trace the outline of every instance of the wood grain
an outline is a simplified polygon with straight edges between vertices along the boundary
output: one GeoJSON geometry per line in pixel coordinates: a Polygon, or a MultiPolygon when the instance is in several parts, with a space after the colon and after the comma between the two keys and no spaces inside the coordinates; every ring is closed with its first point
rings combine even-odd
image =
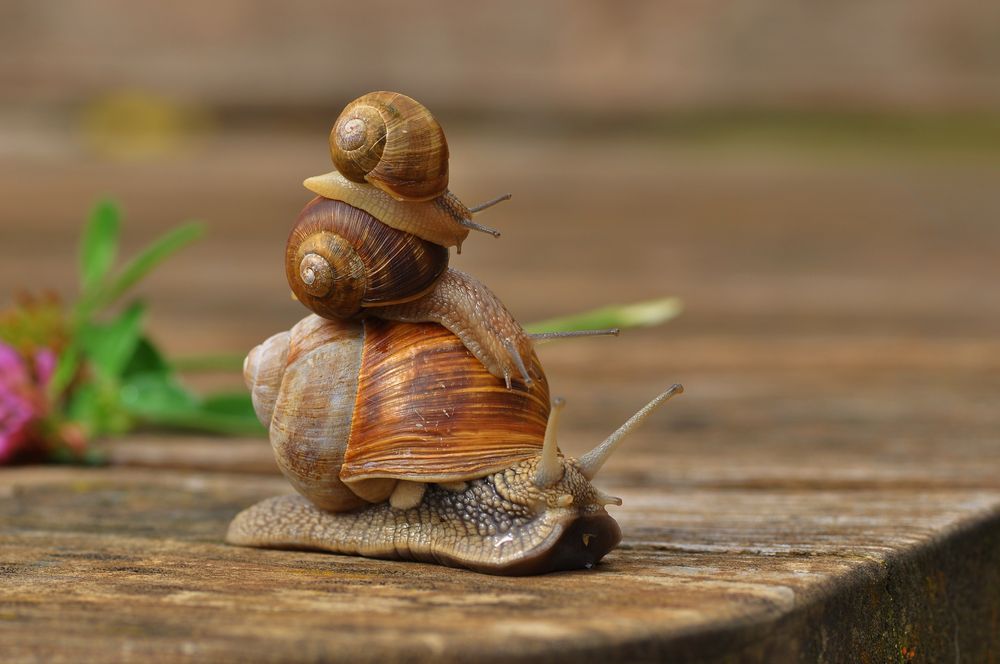
{"type": "MultiPolygon", "coordinates": [[[[516,199],[490,212],[504,239],[471,238],[455,264],[486,281],[520,318],[530,320],[614,302],[678,293],[687,304],[683,317],[661,329],[629,332],[617,340],[574,341],[540,347],[553,394],[568,397],[560,445],[574,455],[591,448],[661,388],[682,381],[687,391],[654,418],[609,462],[596,484],[625,500],[614,512],[625,539],[596,570],[526,579],[495,578],[421,564],[229,547],[221,542],[230,517],[259,499],[289,491],[264,440],[234,440],[144,432],[107,444],[111,468],[32,467],[0,470],[0,653],[5,661],[609,661],[772,662],[997,661],[1000,656],[1000,350],[1000,301],[991,287],[1000,277],[1000,199],[995,162],[862,155],[843,161],[757,148],[706,150],[660,142],[481,137],[449,132],[454,188],[471,201],[511,188],[516,199]]],[[[0,156],[0,283],[7,294],[26,282],[25,274],[72,295],[75,228],[95,193],[114,188],[126,205],[127,250],[190,214],[209,219],[210,236],[147,283],[152,333],[172,353],[245,351],[306,313],[288,299],[280,262],[288,227],[310,195],[296,183],[328,168],[323,140],[229,133],[183,154],[148,163],[90,162],[66,146],[36,160],[0,156]],[[39,233],[54,239],[37,253],[39,233]]],[[[202,387],[238,384],[238,377],[189,377],[202,387]]]]}

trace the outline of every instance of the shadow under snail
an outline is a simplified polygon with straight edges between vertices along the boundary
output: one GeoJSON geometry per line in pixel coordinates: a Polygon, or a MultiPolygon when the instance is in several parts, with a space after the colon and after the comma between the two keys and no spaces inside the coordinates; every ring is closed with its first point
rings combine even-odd
{"type": "Polygon", "coordinates": [[[292,230],[286,248],[286,277],[295,296],[312,311],[326,318],[361,318],[370,316],[407,322],[437,322],[452,331],[495,377],[503,378],[509,388],[514,377],[529,387],[534,378],[526,362],[532,351],[532,339],[488,287],[469,275],[449,268],[449,246],[459,248],[471,229],[500,234],[472,221],[472,214],[510,197],[505,195],[469,210],[448,189],[448,150],[443,131],[428,110],[410,97],[392,92],[374,92],[351,102],[338,118],[330,135],[331,153],[337,171],[307,179],[303,185],[318,196],[305,206],[292,230]]]}
{"type": "Polygon", "coordinates": [[[657,397],[596,448],[577,459],[562,456],[556,444],[556,427],[561,401],[550,406],[548,383],[534,352],[528,358],[535,380],[530,388],[508,390],[471,355],[458,338],[438,325],[401,323],[377,319],[329,320],[309,315],[288,331],[275,335],[249,352],[244,371],[258,417],[268,428],[278,465],[300,495],[269,498],[240,513],[231,523],[226,541],[237,545],[318,550],[380,558],[426,561],[495,574],[521,575],[592,567],[620,541],[621,531],[604,506],[622,502],[593,487],[591,481],[619,443],[658,406],[683,389],[677,384],[657,397]]]}

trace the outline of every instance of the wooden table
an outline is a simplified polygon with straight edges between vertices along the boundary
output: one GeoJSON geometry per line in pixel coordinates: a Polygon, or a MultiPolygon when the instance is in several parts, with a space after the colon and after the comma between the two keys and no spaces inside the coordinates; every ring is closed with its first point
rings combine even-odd
{"type": "MultiPolygon", "coordinates": [[[[431,565],[229,547],[221,542],[230,517],[258,499],[290,490],[274,469],[266,441],[141,434],[109,444],[113,464],[107,468],[25,467],[0,471],[0,647],[3,661],[606,661],[610,659],[689,661],[996,661],[1000,656],[1000,302],[1000,191],[994,157],[898,150],[823,152],[646,141],[522,137],[452,131],[454,189],[470,201],[510,188],[516,199],[490,214],[503,239],[473,238],[455,263],[485,279],[524,321],[668,293],[682,296],[687,312],[665,328],[541,348],[554,393],[568,397],[562,446],[571,455],[586,450],[666,384],[683,381],[688,391],[654,418],[609,464],[597,484],[625,500],[613,513],[624,530],[624,541],[596,570],[526,578],[496,578],[431,565]]],[[[152,332],[171,353],[245,349],[303,315],[281,282],[280,253],[289,222],[307,197],[295,182],[327,167],[322,147],[302,137],[223,135],[188,152],[138,164],[92,161],[73,150],[0,160],[0,282],[6,292],[29,274],[71,293],[73,225],[96,193],[114,189],[127,205],[130,243],[149,237],[189,214],[208,219],[213,235],[158,275],[144,291],[153,305],[152,332]]]]}

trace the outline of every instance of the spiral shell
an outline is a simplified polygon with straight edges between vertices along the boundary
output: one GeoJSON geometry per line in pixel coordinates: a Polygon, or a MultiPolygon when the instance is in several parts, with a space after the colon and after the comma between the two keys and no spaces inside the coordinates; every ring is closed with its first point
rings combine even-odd
{"type": "Polygon", "coordinates": [[[336,121],[330,135],[331,154],[335,167],[347,178],[356,182],[367,182],[387,192],[396,199],[418,201],[431,199],[445,193],[448,183],[448,149],[444,134],[436,120],[423,105],[409,97],[398,93],[381,91],[367,94],[349,103],[336,121]]]}
{"type": "Polygon", "coordinates": [[[482,477],[539,454],[550,409],[548,386],[536,356],[530,357],[533,372],[539,376],[531,390],[507,390],[470,355],[459,339],[438,325],[397,323],[378,320],[340,321],[308,316],[287,332],[276,335],[250,352],[243,372],[259,418],[267,426],[280,468],[296,489],[320,508],[330,511],[343,511],[387,499],[398,480],[422,482],[456,482],[482,477]]]}
{"type": "Polygon", "coordinates": [[[343,318],[358,314],[363,308],[383,306],[414,300],[429,291],[447,268],[449,256],[446,248],[385,225],[366,212],[343,202],[317,197],[305,206],[291,232],[286,248],[286,274],[290,287],[300,301],[311,310],[325,317],[343,318]]]}

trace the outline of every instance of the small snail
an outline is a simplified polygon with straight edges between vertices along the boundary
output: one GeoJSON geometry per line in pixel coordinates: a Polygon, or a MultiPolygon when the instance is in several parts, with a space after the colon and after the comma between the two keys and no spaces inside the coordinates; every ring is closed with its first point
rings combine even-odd
{"type": "Polygon", "coordinates": [[[676,384],[645,407],[593,451],[577,459],[562,457],[555,442],[558,407],[550,408],[547,380],[533,353],[528,357],[537,380],[526,390],[508,390],[499,385],[453,334],[435,324],[410,324],[373,319],[332,321],[309,315],[289,331],[275,335],[251,351],[245,363],[245,376],[258,417],[268,428],[279,467],[301,495],[270,498],[239,513],[230,526],[226,541],[239,545],[276,548],[312,549],[381,558],[421,560],[497,574],[531,574],[593,566],[619,542],[622,533],[604,506],[622,502],[595,489],[590,482],[622,439],[658,406],[683,388],[676,384]]]}
{"type": "Polygon", "coordinates": [[[469,209],[447,189],[449,152],[443,130],[427,108],[412,98],[397,92],[379,91],[366,94],[348,104],[335,122],[329,138],[331,155],[336,171],[307,179],[304,183],[307,189],[324,197],[347,201],[394,227],[447,247],[456,246],[461,252],[461,244],[471,228],[500,237],[498,231],[472,221],[472,215],[511,197],[507,194],[469,209]]]}

